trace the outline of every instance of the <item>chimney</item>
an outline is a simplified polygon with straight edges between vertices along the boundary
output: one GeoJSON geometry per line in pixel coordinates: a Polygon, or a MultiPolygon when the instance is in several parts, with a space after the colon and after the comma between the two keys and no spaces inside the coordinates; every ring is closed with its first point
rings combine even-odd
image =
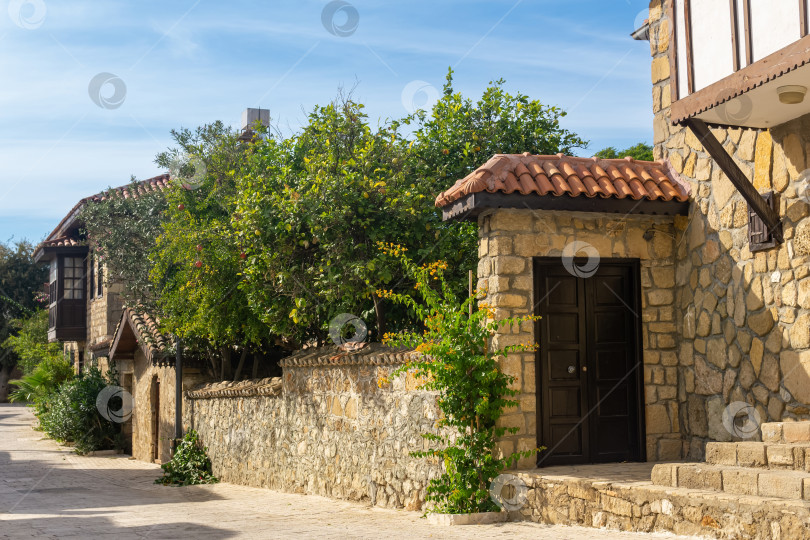
{"type": "Polygon", "coordinates": [[[242,134],[239,139],[246,140],[251,140],[253,136],[253,129],[258,121],[263,127],[268,127],[270,119],[269,109],[251,108],[246,108],[242,114],[241,128],[242,134]]]}

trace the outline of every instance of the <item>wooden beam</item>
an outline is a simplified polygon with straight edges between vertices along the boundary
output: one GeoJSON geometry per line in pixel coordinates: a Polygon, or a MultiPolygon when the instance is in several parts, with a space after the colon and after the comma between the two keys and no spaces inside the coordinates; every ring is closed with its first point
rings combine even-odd
{"type": "Polygon", "coordinates": [[[781,230],[781,220],[777,213],[769,207],[766,201],[757,191],[733,159],[725,150],[704,122],[696,118],[690,118],[684,122],[700,141],[706,150],[740,193],[754,211],[762,220],[778,242],[782,243],[781,230]]]}
{"type": "Polygon", "coordinates": [[[740,69],[739,42],[738,36],[739,28],[737,13],[738,13],[737,4],[737,0],[730,0],[731,39],[732,41],[732,51],[733,71],[735,72],[740,69]]]}
{"type": "Polygon", "coordinates": [[[692,34],[690,0],[683,0],[684,18],[684,27],[686,46],[686,61],[687,81],[688,93],[690,94],[694,93],[695,89],[694,72],[693,51],[692,34]]]}
{"type": "Polygon", "coordinates": [[[677,0],[670,0],[667,13],[668,18],[670,22],[671,32],[671,36],[668,53],[670,65],[671,76],[670,85],[671,103],[677,102],[679,98],[679,65],[677,55],[677,35],[678,31],[677,20],[677,9],[676,4],[677,0]]]}
{"type": "Polygon", "coordinates": [[[746,65],[750,65],[754,62],[753,57],[752,43],[751,22],[750,0],[743,0],[744,30],[746,57],[746,65]]]}
{"type": "Polygon", "coordinates": [[[799,0],[799,6],[800,28],[800,37],[806,36],[808,32],[807,9],[807,0],[799,0]]]}
{"type": "Polygon", "coordinates": [[[479,192],[466,195],[442,208],[443,220],[476,220],[480,214],[489,209],[508,208],[526,210],[548,210],[586,212],[615,213],[625,215],[635,214],[658,215],[688,215],[689,201],[680,202],[676,198],[669,201],[640,199],[636,201],[629,197],[624,199],[594,197],[544,196],[533,194],[524,195],[517,192],[511,194],[479,192]]]}

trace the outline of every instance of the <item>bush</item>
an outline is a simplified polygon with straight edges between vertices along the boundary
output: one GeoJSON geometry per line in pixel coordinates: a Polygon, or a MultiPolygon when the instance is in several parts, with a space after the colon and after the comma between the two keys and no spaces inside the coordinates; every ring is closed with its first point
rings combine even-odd
{"type": "Polygon", "coordinates": [[[42,359],[36,366],[31,374],[23,376],[21,379],[10,382],[18,388],[9,397],[11,402],[23,402],[28,403],[35,407],[37,416],[44,414],[48,409],[48,403],[62,384],[72,379],[74,375],[73,368],[69,361],[63,357],[42,359]]]}
{"type": "Polygon", "coordinates": [[[385,341],[391,345],[408,347],[422,354],[394,371],[393,376],[412,369],[423,388],[438,392],[438,405],[443,414],[435,426],[444,432],[421,434],[434,445],[430,450],[411,452],[412,456],[439,460],[445,466],[442,474],[428,483],[426,500],[436,505],[429,511],[454,514],[498,511],[498,506],[490,495],[491,483],[504,469],[515,465],[519,458],[532,456],[537,449],[499,456],[497,441],[506,434],[515,434],[519,429],[499,426],[498,422],[506,410],[517,406],[515,396],[519,393],[511,387],[515,378],[502,372],[499,361],[511,353],[530,351],[537,347],[532,343],[513,345],[497,349],[489,344],[496,332],[518,327],[524,322],[536,320],[535,316],[495,319],[495,311],[472,295],[461,303],[445,279],[446,263],[441,261],[419,266],[404,254],[405,248],[387,245],[382,248],[401,262],[407,272],[416,279],[416,287],[421,303],[410,296],[380,290],[380,295],[410,307],[423,325],[421,329],[386,335],[385,341]]]}
{"type": "Polygon", "coordinates": [[[220,480],[213,476],[211,462],[207,455],[207,448],[200,445],[198,433],[194,430],[190,430],[180,442],[171,460],[161,466],[164,472],[164,476],[155,480],[155,484],[184,486],[191,485],[216,483],[220,480]]]}
{"type": "Polygon", "coordinates": [[[92,365],[86,373],[62,385],[49,401],[47,411],[40,415],[41,428],[52,438],[62,442],[73,442],[77,453],[82,454],[93,451],[123,447],[123,438],[119,425],[104,418],[97,408],[96,401],[99,394],[105,387],[118,384],[114,373],[104,376],[98,367],[92,365]]]}

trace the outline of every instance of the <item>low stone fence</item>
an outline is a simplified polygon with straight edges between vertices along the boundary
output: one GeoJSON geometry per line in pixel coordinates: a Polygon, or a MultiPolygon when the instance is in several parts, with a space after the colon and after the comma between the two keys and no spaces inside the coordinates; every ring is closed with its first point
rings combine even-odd
{"type": "Polygon", "coordinates": [[[399,507],[415,510],[423,507],[427,482],[441,472],[438,462],[409,456],[409,452],[429,447],[421,433],[438,433],[435,424],[440,415],[435,394],[418,389],[417,381],[409,374],[399,376],[388,382],[390,374],[406,361],[406,354],[373,344],[357,351],[345,352],[335,347],[307,350],[281,361],[284,377],[234,383],[214,383],[185,393],[184,427],[197,430],[212,459],[214,474],[225,482],[354,500],[365,500],[376,506],[399,507]]]}

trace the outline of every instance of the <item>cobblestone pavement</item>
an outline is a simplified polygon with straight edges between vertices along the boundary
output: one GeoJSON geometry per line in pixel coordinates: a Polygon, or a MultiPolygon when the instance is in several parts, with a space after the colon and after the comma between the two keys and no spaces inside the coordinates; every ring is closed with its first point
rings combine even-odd
{"type": "Polygon", "coordinates": [[[677,538],[665,534],[646,535],[575,527],[547,526],[524,522],[472,527],[439,527],[428,524],[418,513],[375,508],[355,503],[226,484],[206,486],[166,487],[153,484],[160,471],[158,466],[115,456],[81,457],[56,444],[31,428],[35,419],[28,408],[0,404],[0,538],[87,538],[92,540],[142,538],[276,538],[294,536],[308,538],[491,538],[606,539],[677,538]]]}

